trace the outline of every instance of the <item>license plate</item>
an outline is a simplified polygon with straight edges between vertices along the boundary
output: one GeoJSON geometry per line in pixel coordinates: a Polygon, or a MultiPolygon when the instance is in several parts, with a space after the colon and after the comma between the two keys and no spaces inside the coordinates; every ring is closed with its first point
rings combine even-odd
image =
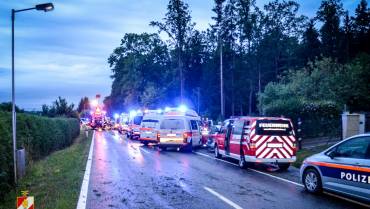
{"type": "Polygon", "coordinates": [[[148,131],[144,133],[148,134],[152,134],[152,132],[148,131]]]}
{"type": "Polygon", "coordinates": [[[167,134],[167,136],[171,137],[175,137],[177,135],[175,134],[167,134]]]}
{"type": "Polygon", "coordinates": [[[283,143],[267,143],[267,147],[270,148],[282,148],[283,147],[283,143]]]}

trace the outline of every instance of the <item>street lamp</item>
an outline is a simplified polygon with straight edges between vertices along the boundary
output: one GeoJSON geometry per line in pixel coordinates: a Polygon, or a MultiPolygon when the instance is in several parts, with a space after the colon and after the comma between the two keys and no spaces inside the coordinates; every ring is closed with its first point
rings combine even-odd
{"type": "Polygon", "coordinates": [[[54,5],[51,3],[47,3],[43,4],[39,4],[34,7],[25,9],[17,10],[12,9],[11,11],[12,29],[12,128],[13,148],[14,168],[14,177],[15,185],[17,182],[17,176],[16,147],[16,120],[15,103],[15,99],[14,70],[14,30],[15,14],[19,12],[30,10],[40,10],[46,12],[51,11],[54,9],[54,5]]]}

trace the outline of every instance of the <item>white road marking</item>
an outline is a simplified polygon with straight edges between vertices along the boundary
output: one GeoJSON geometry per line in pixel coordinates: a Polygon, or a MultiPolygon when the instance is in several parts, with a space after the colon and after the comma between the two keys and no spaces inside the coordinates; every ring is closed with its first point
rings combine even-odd
{"type": "MultiPolygon", "coordinates": [[[[293,184],[297,186],[304,187],[304,185],[296,182],[292,181],[279,177],[273,175],[260,171],[254,169],[248,168],[250,170],[258,173],[264,175],[280,180],[285,182],[293,184]]],[[[324,191],[325,194],[347,201],[363,206],[370,208],[370,206],[363,203],[359,202],[355,200],[349,199],[345,197],[324,191]]],[[[220,159],[215,158],[210,156],[209,155],[198,152],[194,152],[195,154],[220,161],[239,167],[239,166],[233,163],[220,159]]]]}
{"type": "Polygon", "coordinates": [[[78,202],[76,209],[85,209],[86,207],[87,198],[89,182],[91,167],[92,163],[92,159],[94,144],[95,134],[95,130],[93,133],[92,141],[90,147],[89,154],[86,166],[85,173],[83,179],[79,197],[78,202]]]}
{"type": "Polygon", "coordinates": [[[212,189],[208,187],[202,187],[206,190],[220,199],[229,205],[236,209],[244,209],[238,205],[225,197],[212,189]]]}
{"type": "Polygon", "coordinates": [[[296,182],[292,181],[279,177],[273,175],[260,171],[254,169],[248,168],[248,169],[261,174],[274,178],[279,180],[293,184],[297,186],[303,187],[305,186],[301,184],[296,182]]]}
{"type": "Polygon", "coordinates": [[[150,152],[141,147],[140,146],[140,150],[148,154],[150,154],[150,152]]]}
{"type": "MultiPolygon", "coordinates": [[[[280,180],[286,182],[299,186],[303,187],[303,185],[296,182],[292,181],[279,177],[273,175],[260,171],[253,169],[249,168],[247,169],[261,174],[264,175],[280,180]]],[[[239,165],[233,163],[220,159],[214,158],[208,155],[201,153],[197,152],[193,152],[196,154],[213,159],[214,159],[233,165],[239,167],[239,165]]]]}

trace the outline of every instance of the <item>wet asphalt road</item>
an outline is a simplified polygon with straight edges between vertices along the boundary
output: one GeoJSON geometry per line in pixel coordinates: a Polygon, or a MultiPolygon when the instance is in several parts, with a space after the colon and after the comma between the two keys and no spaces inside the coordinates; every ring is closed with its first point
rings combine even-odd
{"type": "MultiPolygon", "coordinates": [[[[210,208],[249,208],[253,209],[262,208],[305,208],[309,209],[316,208],[360,208],[356,205],[327,195],[311,195],[305,192],[301,186],[280,180],[264,175],[252,170],[243,170],[234,165],[220,161],[204,156],[204,154],[210,154],[203,150],[202,155],[193,153],[185,153],[174,151],[167,151],[163,152],[154,147],[145,147],[136,141],[129,140],[113,132],[96,132],[86,209],[117,208],[199,208],[203,209],[210,208]]],[[[285,173],[271,172],[271,174],[297,181],[297,169],[290,169],[285,173]]],[[[264,168],[256,168],[260,172],[265,172],[264,168]]]]}

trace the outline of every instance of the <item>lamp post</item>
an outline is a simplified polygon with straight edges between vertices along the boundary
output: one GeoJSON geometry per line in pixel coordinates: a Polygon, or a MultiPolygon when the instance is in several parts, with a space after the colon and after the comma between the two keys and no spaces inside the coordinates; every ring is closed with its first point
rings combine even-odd
{"type": "Polygon", "coordinates": [[[43,4],[39,4],[34,7],[18,10],[11,9],[12,30],[12,129],[13,149],[14,177],[14,181],[16,185],[17,181],[17,175],[16,148],[16,121],[15,100],[15,86],[14,59],[14,29],[15,15],[16,13],[31,10],[38,10],[46,12],[51,11],[55,8],[54,7],[52,3],[47,3],[43,4]]]}

